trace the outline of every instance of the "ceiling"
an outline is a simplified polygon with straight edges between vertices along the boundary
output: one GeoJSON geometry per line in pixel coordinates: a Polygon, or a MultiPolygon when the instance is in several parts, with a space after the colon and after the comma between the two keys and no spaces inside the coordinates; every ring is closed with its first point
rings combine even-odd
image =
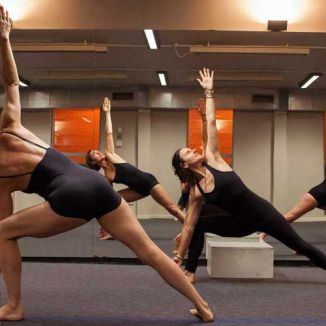
{"type": "MultiPolygon", "coordinates": [[[[311,31],[311,26],[302,31],[291,31],[291,24],[287,32],[270,32],[260,25],[260,30],[254,30],[256,25],[252,25],[252,30],[248,32],[248,25],[243,25],[243,30],[239,30],[239,23],[235,24],[236,30],[222,30],[200,29],[204,27],[217,27],[215,19],[210,26],[205,19],[203,25],[194,24],[197,28],[189,29],[191,6],[186,6],[186,17],[180,16],[173,30],[173,20],[169,25],[166,21],[156,28],[160,46],[158,51],[148,50],[139,18],[133,26],[126,18],[130,19],[131,15],[129,10],[119,24],[108,26],[107,30],[94,23],[94,29],[89,29],[89,24],[82,24],[77,28],[65,29],[65,21],[58,23],[59,29],[48,28],[48,24],[43,20],[44,28],[42,30],[42,21],[38,21],[38,27],[22,21],[14,25],[19,28],[13,30],[11,40],[14,46],[23,43],[32,49],[39,44],[88,44],[94,47],[85,52],[56,52],[50,51],[34,52],[28,49],[22,52],[14,52],[21,77],[30,81],[35,88],[50,87],[125,87],[160,86],[156,71],[167,71],[170,87],[196,87],[195,79],[198,69],[208,67],[216,71],[216,87],[251,87],[296,89],[300,81],[309,73],[316,72],[325,74],[311,88],[326,89],[326,26],[315,27],[316,32],[311,31]],[[303,47],[310,50],[309,55],[287,54],[275,54],[189,53],[190,45],[215,45],[252,46],[257,45],[266,48],[270,46],[293,47],[303,47]],[[95,52],[95,43],[105,45],[106,52],[95,52]],[[133,27],[129,29],[115,29],[117,27],[133,27]]],[[[239,6],[239,1],[232,0],[227,1],[217,0],[226,11],[228,5],[239,6]]],[[[138,18],[143,14],[148,19],[144,5],[134,9],[138,18]]],[[[71,20],[79,22],[78,12],[72,12],[70,16],[71,20]]],[[[320,3],[320,9],[324,9],[324,3],[316,0],[316,4],[320,3]]],[[[93,0],[94,11],[97,8],[98,1],[93,0]]],[[[196,5],[198,13],[198,1],[187,1],[196,5]]],[[[241,8],[236,7],[239,13],[237,14],[240,20],[241,8]]],[[[47,15],[53,18],[49,7],[47,15]]],[[[201,0],[206,5],[212,1],[201,0]]],[[[158,5],[166,2],[155,0],[158,5]]],[[[117,4],[118,1],[106,1],[117,4]]],[[[157,11],[157,15],[165,15],[157,11]]],[[[167,14],[165,20],[170,20],[167,14]]],[[[146,0],[138,2],[144,4],[146,0]]],[[[65,16],[69,15],[69,9],[65,16]]],[[[196,17],[195,11],[192,17],[196,17]]]]}

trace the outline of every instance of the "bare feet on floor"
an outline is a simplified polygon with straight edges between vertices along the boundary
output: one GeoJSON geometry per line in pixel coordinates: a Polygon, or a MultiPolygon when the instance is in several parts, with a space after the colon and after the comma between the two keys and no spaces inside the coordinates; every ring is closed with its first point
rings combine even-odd
{"type": "Polygon", "coordinates": [[[100,228],[99,237],[100,240],[112,240],[114,239],[113,236],[108,233],[102,228],[100,228]]]}
{"type": "Polygon", "coordinates": [[[202,321],[207,322],[212,322],[214,319],[213,313],[211,311],[208,306],[206,308],[201,311],[201,313],[200,314],[196,308],[190,309],[190,311],[191,315],[195,316],[201,319],[202,321]]]}
{"type": "Polygon", "coordinates": [[[192,284],[196,283],[195,282],[195,273],[190,272],[186,270],[185,271],[185,275],[192,284]]]}
{"type": "Polygon", "coordinates": [[[12,321],[16,321],[23,320],[24,318],[24,309],[22,304],[18,304],[20,305],[14,307],[8,303],[6,304],[0,308],[0,320],[12,321]]]}

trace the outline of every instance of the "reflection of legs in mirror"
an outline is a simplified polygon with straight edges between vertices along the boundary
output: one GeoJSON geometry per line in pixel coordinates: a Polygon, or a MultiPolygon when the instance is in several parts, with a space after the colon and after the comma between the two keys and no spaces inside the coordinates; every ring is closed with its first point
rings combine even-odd
{"type": "Polygon", "coordinates": [[[195,307],[204,321],[210,321],[214,318],[209,308],[207,303],[202,299],[194,287],[189,282],[180,268],[160,249],[156,246],[143,229],[127,204],[123,201],[119,208],[110,213],[105,215],[99,219],[100,225],[117,239],[130,248],[141,260],[141,261],[155,269],[167,283],[185,296],[194,303],[195,307]]]}
{"type": "Polygon", "coordinates": [[[8,296],[8,302],[0,308],[0,320],[22,320],[24,317],[24,310],[21,299],[21,260],[19,248],[17,243],[17,239],[28,236],[33,237],[45,237],[50,236],[71,230],[86,223],[86,220],[77,218],[67,218],[60,216],[53,212],[48,203],[45,203],[23,210],[8,217],[0,222],[0,265],[3,273],[3,277],[6,285],[8,296]]]}

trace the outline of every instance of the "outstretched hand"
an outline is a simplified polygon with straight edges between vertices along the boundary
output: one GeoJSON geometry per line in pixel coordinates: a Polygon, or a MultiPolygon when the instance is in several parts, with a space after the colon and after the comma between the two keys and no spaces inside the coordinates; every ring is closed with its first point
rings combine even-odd
{"type": "Polygon", "coordinates": [[[0,5],[0,37],[5,40],[9,39],[9,35],[11,30],[12,22],[10,18],[8,13],[2,5],[0,5]]]}
{"type": "Polygon", "coordinates": [[[214,75],[214,71],[211,71],[207,68],[203,68],[203,69],[199,71],[200,77],[201,78],[197,78],[197,80],[202,87],[206,90],[212,90],[213,88],[214,75]]]}
{"type": "Polygon", "coordinates": [[[105,97],[104,100],[102,107],[102,108],[104,112],[109,112],[111,108],[111,103],[108,97],[105,97]]]}

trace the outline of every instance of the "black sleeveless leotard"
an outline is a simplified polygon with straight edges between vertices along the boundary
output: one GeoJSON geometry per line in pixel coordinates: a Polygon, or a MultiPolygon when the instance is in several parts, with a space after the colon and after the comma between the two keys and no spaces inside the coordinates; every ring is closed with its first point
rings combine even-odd
{"type": "Polygon", "coordinates": [[[28,172],[20,175],[0,176],[0,178],[12,178],[30,174],[31,178],[28,187],[22,192],[29,193],[36,193],[48,201],[52,209],[58,214],[65,217],[83,218],[89,220],[94,217],[98,218],[118,207],[121,202],[121,197],[112,187],[104,176],[93,170],[81,166],[72,161],[56,150],[51,148],[46,148],[22,137],[14,133],[4,131],[0,133],[10,134],[36,146],[46,150],[45,155],[32,172],[28,172]]]}
{"type": "Polygon", "coordinates": [[[309,193],[314,197],[318,204],[317,207],[320,208],[325,208],[326,206],[326,178],[323,182],[309,190],[308,194],[309,193]]]}
{"type": "Polygon", "coordinates": [[[151,174],[140,170],[131,164],[129,163],[118,163],[114,164],[116,172],[115,173],[115,177],[113,181],[114,183],[118,183],[127,185],[131,189],[135,190],[138,193],[144,196],[148,196],[154,186],[158,184],[157,179],[151,174]]]}
{"type": "Polygon", "coordinates": [[[319,267],[326,269],[326,255],[321,251],[305,241],[296,233],[289,223],[270,203],[247,188],[238,175],[233,171],[222,172],[208,165],[206,165],[207,169],[211,172],[214,178],[215,187],[211,192],[205,193],[197,182],[197,185],[204,198],[210,203],[219,207],[230,214],[234,228],[232,234],[237,228],[241,235],[249,234],[255,231],[260,231],[269,234],[297,252],[306,256],[319,267]]]}
{"type": "Polygon", "coordinates": [[[253,192],[245,185],[237,174],[233,171],[220,171],[206,164],[207,169],[211,172],[214,178],[215,186],[211,192],[205,193],[198,183],[197,185],[200,191],[207,202],[219,207],[232,216],[233,221],[241,227],[247,229],[248,234],[257,231],[257,227],[268,222],[272,219],[274,214],[280,214],[270,203],[253,192]]]}

